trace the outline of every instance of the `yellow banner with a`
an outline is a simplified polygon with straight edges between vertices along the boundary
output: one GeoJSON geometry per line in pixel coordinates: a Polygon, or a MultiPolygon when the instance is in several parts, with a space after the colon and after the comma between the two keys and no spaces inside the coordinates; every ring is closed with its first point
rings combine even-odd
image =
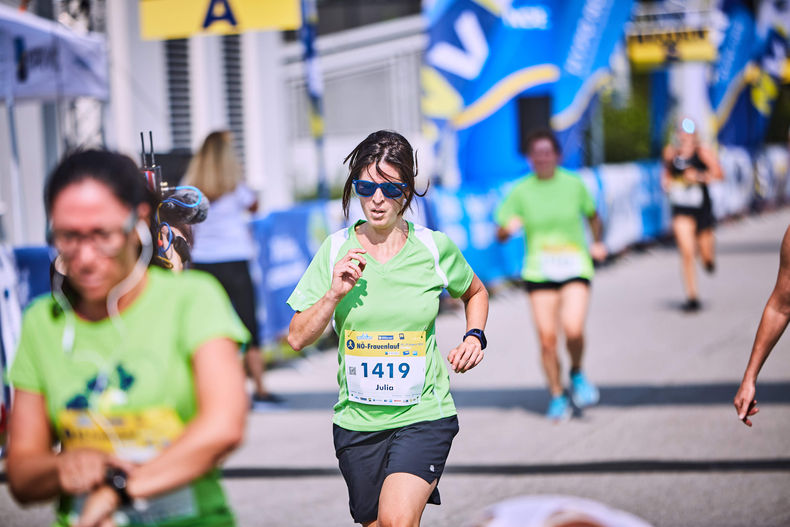
{"type": "Polygon", "coordinates": [[[301,24],[300,0],[139,0],[141,27],[141,37],[146,40],[186,38],[198,34],[235,34],[250,30],[265,30],[278,29],[282,30],[297,29],[301,24]]]}

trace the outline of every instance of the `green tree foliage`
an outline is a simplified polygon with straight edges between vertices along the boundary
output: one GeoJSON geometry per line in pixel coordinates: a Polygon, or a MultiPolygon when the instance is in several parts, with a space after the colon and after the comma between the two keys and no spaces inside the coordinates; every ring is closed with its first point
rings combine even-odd
{"type": "Polygon", "coordinates": [[[606,163],[620,163],[650,158],[649,76],[644,73],[632,73],[631,80],[631,96],[624,103],[617,101],[611,92],[603,93],[601,97],[604,133],[604,154],[606,163]]]}

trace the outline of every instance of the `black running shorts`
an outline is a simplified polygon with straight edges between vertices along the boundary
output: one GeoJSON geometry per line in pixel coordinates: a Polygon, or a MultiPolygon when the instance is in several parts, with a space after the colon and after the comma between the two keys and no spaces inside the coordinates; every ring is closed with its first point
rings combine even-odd
{"type": "Polygon", "coordinates": [[[524,281],[523,283],[525,288],[528,293],[539,290],[559,290],[565,285],[574,282],[579,282],[589,286],[590,284],[590,279],[579,277],[574,277],[560,282],[548,281],[541,282],[529,281],[524,281]]]}
{"type": "MultiPolygon", "coordinates": [[[[333,424],[334,443],[340,469],[348,487],[350,511],[354,521],[358,523],[370,522],[377,519],[379,498],[384,480],[390,474],[404,472],[418,476],[430,484],[441,477],[452,442],[459,429],[457,417],[453,416],[433,421],[425,421],[399,428],[370,432],[351,431],[333,424]]],[[[428,499],[428,503],[440,504],[438,484],[428,499]]]]}

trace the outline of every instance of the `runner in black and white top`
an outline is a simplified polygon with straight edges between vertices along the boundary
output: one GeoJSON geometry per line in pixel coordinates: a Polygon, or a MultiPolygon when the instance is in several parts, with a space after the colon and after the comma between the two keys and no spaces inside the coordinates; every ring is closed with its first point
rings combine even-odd
{"type": "Polygon", "coordinates": [[[676,143],[667,145],[663,153],[662,186],[667,194],[672,208],[672,228],[681,257],[684,286],[686,291],[687,299],[683,306],[683,310],[689,312],[697,311],[700,307],[695,268],[695,256],[698,249],[705,270],[711,274],[715,268],[715,242],[713,234],[713,228],[715,224],[708,184],[713,181],[722,179],[722,172],[715,153],[699,144],[695,122],[688,118],[684,118],[676,135],[676,143]]]}

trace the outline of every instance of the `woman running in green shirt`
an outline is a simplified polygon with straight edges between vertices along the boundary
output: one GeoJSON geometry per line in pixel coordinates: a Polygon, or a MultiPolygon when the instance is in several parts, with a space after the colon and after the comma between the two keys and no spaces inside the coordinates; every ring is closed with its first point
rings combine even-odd
{"type": "Polygon", "coordinates": [[[526,252],[522,275],[530,301],[541,348],[541,359],[552,397],[546,415],[551,420],[566,420],[572,415],[571,401],[580,408],[598,403],[599,392],[588,380],[581,370],[584,345],[584,329],[589,301],[589,286],[593,273],[592,259],[604,260],[607,252],[602,240],[602,225],[597,215],[592,197],[579,177],[558,166],[560,151],[559,145],[552,131],[541,130],[533,133],[528,140],[528,154],[534,170],[515,185],[497,211],[498,239],[503,241],[522,229],[525,234],[526,252]],[[566,395],[561,378],[561,369],[557,352],[558,320],[564,334],[571,361],[570,378],[570,398],[566,395]],[[587,248],[582,217],[588,218],[594,240],[591,246],[587,248]]]}
{"type": "Polygon", "coordinates": [[[358,196],[365,218],[326,239],[287,302],[295,311],[287,341],[297,350],[317,340],[331,320],[340,338],[338,381],[340,390],[332,421],[336,455],[348,487],[350,510],[354,521],[365,525],[418,525],[426,503],[440,503],[437,485],[459,423],[449,388],[449,376],[436,342],[435,327],[440,295],[444,289],[465,303],[466,331],[446,357],[452,369],[460,374],[476,366],[483,358],[488,302],[486,290],[458,249],[446,235],[406,221],[403,217],[415,194],[416,159],[407,140],[396,132],[380,131],[367,136],[346,159],[350,172],[344,187],[343,206],[347,217],[352,191],[358,196]]]}

